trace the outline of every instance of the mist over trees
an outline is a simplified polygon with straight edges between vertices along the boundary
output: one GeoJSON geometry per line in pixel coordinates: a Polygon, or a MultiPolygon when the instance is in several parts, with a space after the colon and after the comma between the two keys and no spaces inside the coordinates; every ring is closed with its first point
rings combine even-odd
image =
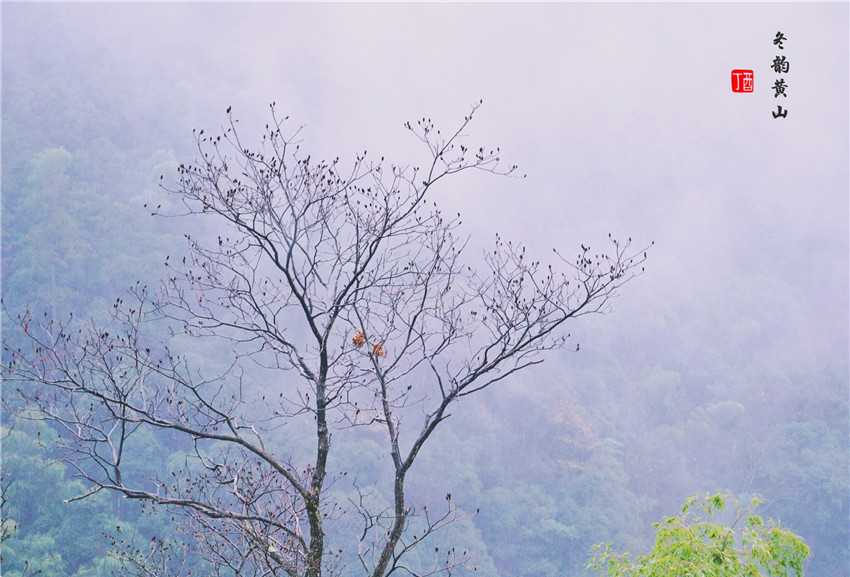
{"type": "MultiPolygon", "coordinates": [[[[471,147],[464,137],[480,102],[446,135],[426,117],[404,125],[428,150],[424,166],[406,167],[358,152],[351,166],[334,161],[312,160],[274,104],[259,149],[247,145],[228,106],[227,127],[220,135],[196,131],[197,160],[179,165],[177,181],[162,187],[177,197],[168,205],[181,216],[213,216],[217,238],[200,241],[187,233],[187,256],[164,263],[169,275],[157,291],[138,283],[112,305],[112,322],[62,320],[28,310],[16,317],[26,345],[4,347],[6,382],[15,386],[25,418],[44,421],[56,429],[56,449],[86,486],[69,504],[106,491],[178,512],[186,517],[193,550],[215,574],[315,576],[364,572],[379,577],[403,570],[418,575],[450,573],[468,564],[470,552],[451,547],[430,566],[408,559],[456,518],[450,491],[444,508],[413,504],[407,492],[417,458],[463,400],[542,363],[546,356],[570,343],[569,324],[582,317],[607,311],[618,290],[643,268],[647,252],[611,237],[609,255],[582,245],[575,260],[562,262],[563,271],[532,259],[523,245],[498,239],[479,272],[466,263],[460,213],[447,217],[431,199],[431,189],[467,170],[510,176],[517,165],[502,168],[499,148],[471,147]],[[372,482],[392,486],[390,505],[329,464],[339,437],[360,429],[383,430],[393,475],[372,482]],[[143,432],[176,436],[189,451],[183,468],[153,477],[134,478],[125,464],[143,432]],[[193,365],[189,340],[215,337],[231,348],[232,362],[221,372],[193,365]],[[314,455],[304,463],[294,457],[306,448],[280,445],[281,431],[314,422],[314,455]],[[174,338],[182,332],[184,344],[150,339],[158,320],[174,338]],[[362,522],[355,548],[345,550],[352,528],[362,522]],[[357,495],[333,499],[331,484],[357,495]],[[267,370],[262,376],[252,374],[252,365],[267,370]],[[335,536],[332,525],[342,526],[343,536],[335,536]]],[[[157,539],[152,553],[118,552],[119,560],[158,576],[158,558],[170,544],[157,539]]]]}
{"type": "MultiPolygon", "coordinates": [[[[448,493],[456,520],[413,560],[422,568],[455,546],[481,574],[511,576],[582,575],[593,543],[612,542],[616,550],[647,551],[652,541],[651,523],[677,511],[685,496],[719,489],[766,498],[761,511],[801,535],[812,550],[807,574],[843,577],[848,563],[846,293],[846,222],[844,187],[847,170],[833,160],[847,153],[846,137],[822,145],[821,173],[809,180],[809,210],[789,201],[800,177],[786,177],[787,189],[761,184],[752,172],[742,176],[755,199],[737,192],[729,205],[699,199],[693,212],[636,223],[635,238],[656,238],[650,270],[615,302],[615,312],[571,331],[581,350],[567,347],[495,391],[464,403],[419,456],[408,492],[417,503],[445,504],[448,493]],[[710,230],[717,212],[729,227],[710,230]]],[[[7,311],[46,311],[54,318],[98,319],[135,280],[153,287],[181,259],[185,241],[173,220],[149,216],[161,199],[159,174],[175,174],[181,161],[195,157],[190,130],[196,126],[219,127],[234,85],[256,90],[250,69],[186,65],[187,44],[174,39],[188,8],[177,9],[161,24],[168,48],[155,50],[140,27],[128,36],[124,49],[106,50],[74,30],[99,22],[87,8],[33,6],[4,9],[3,156],[3,300],[7,311]],[[168,86],[152,94],[153,78],[168,86]]],[[[174,548],[158,561],[186,569],[203,562],[189,546],[194,536],[168,516],[104,494],[65,504],[87,489],[76,471],[61,463],[53,429],[15,415],[6,407],[3,425],[3,570],[10,575],[108,575],[121,569],[113,547],[161,551],[153,537],[174,548]]],[[[505,238],[528,239],[531,254],[546,246],[576,246],[587,233],[594,247],[606,241],[607,231],[634,230],[594,186],[625,191],[615,202],[631,208],[628,183],[597,168],[599,185],[585,183],[569,157],[559,160],[562,172],[545,171],[546,146],[526,152],[522,132],[500,132],[498,95],[485,90],[488,101],[476,122],[486,140],[498,141],[529,174],[528,180],[460,176],[438,200],[448,215],[460,210],[470,233],[470,255],[492,242],[492,231],[503,230],[505,238]],[[553,198],[537,179],[542,173],[565,181],[553,198]],[[552,222],[560,207],[571,205],[575,218],[552,222]],[[485,209],[464,197],[494,199],[485,209]]],[[[339,438],[333,467],[383,499],[393,489],[378,482],[389,474],[383,432],[365,430],[355,443],[339,438]]],[[[154,479],[182,469],[191,450],[173,435],[138,433],[123,465],[131,478],[154,479]]],[[[322,148],[315,158],[351,158],[362,148],[356,131],[340,130],[339,141],[323,132],[325,107],[291,100],[306,128],[304,149],[322,148]]],[[[281,93],[268,90],[233,100],[249,132],[265,123],[260,103],[281,93]]],[[[190,352],[210,373],[224,369],[225,349],[208,342],[190,352]]],[[[644,206],[667,206],[642,179],[631,152],[621,152],[619,161],[645,190],[644,206]]],[[[309,448],[310,427],[285,429],[272,443],[309,448]]],[[[140,14],[127,9],[103,38],[119,38],[140,14]]],[[[796,132],[783,143],[790,163],[812,137],[796,132]]],[[[399,120],[430,109],[426,99],[386,122],[403,135],[399,120]]],[[[720,199],[725,182],[689,165],[720,199]]],[[[596,148],[593,134],[567,156],[581,157],[596,148]]],[[[568,131],[543,144],[556,151],[573,138],[568,131]]],[[[16,320],[3,313],[5,344],[16,320]]],[[[210,18],[213,29],[228,19],[223,10],[210,18]]],[[[682,175],[672,172],[665,186],[680,187],[682,175]]],[[[218,236],[198,222],[197,238],[218,236]]],[[[335,500],[356,498],[335,485],[335,500]]],[[[450,122],[464,98],[440,117],[450,122]]],[[[370,154],[381,141],[368,135],[370,154]]],[[[220,51],[198,57],[215,63],[220,51]]],[[[368,115],[393,116],[377,106],[368,115]]],[[[399,157],[415,159],[401,144],[399,157]]],[[[4,402],[12,388],[4,383],[4,402]]]]}

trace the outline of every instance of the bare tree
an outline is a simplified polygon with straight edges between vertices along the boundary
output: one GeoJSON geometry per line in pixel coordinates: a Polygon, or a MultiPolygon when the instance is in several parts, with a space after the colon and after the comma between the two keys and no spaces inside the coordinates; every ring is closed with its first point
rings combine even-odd
{"type": "MultiPolygon", "coordinates": [[[[188,235],[188,253],[180,262],[166,261],[170,275],[156,291],[139,284],[114,304],[111,324],[36,321],[29,312],[18,318],[32,348],[5,350],[5,378],[19,380],[22,397],[60,431],[65,459],[90,488],[79,500],[104,490],[181,511],[188,522],[193,552],[202,556],[217,575],[282,575],[316,577],[346,572],[381,577],[401,571],[417,575],[447,572],[466,561],[464,552],[450,550],[426,570],[406,564],[407,553],[453,519],[456,511],[448,494],[444,511],[411,505],[405,487],[418,456],[458,402],[543,361],[545,353],[563,346],[569,337],[565,325],[572,319],[606,310],[617,289],[640,271],[647,253],[611,238],[610,252],[596,254],[583,245],[574,261],[552,254],[558,269],[529,257],[524,246],[499,239],[483,260],[483,269],[473,269],[463,261],[465,241],[457,236],[461,215],[445,215],[429,198],[433,188],[451,176],[471,169],[510,176],[517,168],[501,164],[499,148],[467,147],[464,135],[478,104],[454,132],[442,133],[427,117],[405,125],[429,152],[423,168],[400,166],[359,153],[346,169],[340,161],[315,161],[300,149],[297,130],[292,131],[271,105],[271,119],[256,150],[243,143],[232,114],[219,136],[196,132],[197,160],[179,167],[175,184],[162,186],[177,198],[178,214],[212,217],[221,235],[205,242],[188,235]],[[328,488],[336,480],[327,467],[335,436],[360,427],[382,427],[393,474],[391,506],[378,510],[363,490],[343,503],[330,498],[328,488]],[[124,465],[129,439],[143,427],[186,438],[193,448],[184,468],[157,479],[128,478],[124,465]],[[189,355],[150,335],[149,324],[163,322],[185,336],[224,339],[235,354],[226,369],[212,375],[191,366],[189,355]],[[343,516],[360,520],[355,567],[343,567],[344,551],[329,549],[328,523],[343,516]],[[299,462],[275,430],[298,419],[309,421],[314,442],[308,462],[299,462]],[[262,368],[264,383],[248,384],[250,363],[262,368]]],[[[162,576],[180,572],[166,562],[163,547],[128,552],[137,573],[162,576]]]]}

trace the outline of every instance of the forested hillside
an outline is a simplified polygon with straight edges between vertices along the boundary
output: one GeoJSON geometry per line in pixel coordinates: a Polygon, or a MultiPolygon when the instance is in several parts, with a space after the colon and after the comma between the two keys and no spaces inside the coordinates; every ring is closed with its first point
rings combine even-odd
{"type": "MultiPolygon", "coordinates": [[[[673,512],[687,495],[716,490],[765,498],[764,512],[802,536],[813,550],[806,573],[816,577],[846,577],[850,563],[847,333],[832,334],[836,316],[846,320],[846,271],[846,241],[832,242],[834,232],[798,229],[787,215],[767,226],[758,209],[743,202],[737,219],[753,215],[752,238],[740,240],[710,283],[690,293],[669,285],[672,251],[660,227],[646,272],[629,285],[610,313],[580,324],[581,349],[559,351],[531,372],[464,403],[421,456],[411,490],[422,501],[439,503],[448,492],[463,515],[433,545],[471,550],[479,574],[491,577],[588,576],[586,565],[593,544],[611,541],[619,550],[645,547],[652,539],[651,522],[673,512]]],[[[154,206],[171,202],[159,188],[161,173],[172,179],[179,164],[195,157],[191,129],[206,123],[221,124],[233,85],[250,72],[227,70],[212,78],[186,63],[161,67],[166,56],[158,52],[149,59],[136,41],[116,51],[80,38],[66,23],[73,7],[36,7],[8,15],[4,21],[2,107],[2,249],[3,337],[14,343],[14,315],[27,309],[57,317],[103,318],[118,296],[136,281],[154,285],[167,275],[164,258],[178,259],[185,252],[184,232],[196,224],[150,216],[154,206]],[[163,90],[147,90],[156,81],[163,90]]],[[[181,539],[167,512],[143,512],[135,502],[103,493],[82,501],[68,501],[86,490],[73,471],[56,459],[51,428],[18,414],[14,386],[3,385],[3,572],[9,577],[101,577],[118,569],[110,554],[111,540],[181,539]]],[[[380,433],[367,428],[337,444],[330,467],[387,496],[380,465],[380,433]]],[[[189,446],[164,434],[135,437],[128,466],[155,477],[178,469],[189,446]]],[[[212,346],[194,351],[197,361],[215,368],[223,351],[212,346]]],[[[354,153],[329,142],[315,143],[304,117],[306,142],[346,158],[354,153]]],[[[266,119],[264,109],[240,108],[243,123],[259,128],[266,119]]],[[[305,450],[308,439],[296,428],[276,441],[305,450]]],[[[257,378],[247,386],[273,396],[275,387],[257,378]]],[[[534,236],[535,229],[518,224],[511,234],[534,236]]],[[[233,95],[240,105],[253,102],[243,95],[233,95]]],[[[524,187],[520,180],[498,185],[524,187]]]]}

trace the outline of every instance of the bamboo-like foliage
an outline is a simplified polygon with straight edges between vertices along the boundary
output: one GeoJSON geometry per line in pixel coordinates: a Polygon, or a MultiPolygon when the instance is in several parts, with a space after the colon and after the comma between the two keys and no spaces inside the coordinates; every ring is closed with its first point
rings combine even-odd
{"type": "Polygon", "coordinates": [[[672,576],[729,577],[802,577],[810,550],[802,538],[771,520],[766,520],[755,512],[761,501],[755,497],[745,507],[730,496],[719,493],[702,497],[691,497],[685,502],[679,515],[670,516],[655,524],[656,534],[654,545],[650,552],[634,559],[627,554],[615,554],[608,545],[598,545],[588,567],[607,577],[668,577],[672,576]],[[735,516],[729,523],[722,523],[721,514],[732,508],[735,516]]]}

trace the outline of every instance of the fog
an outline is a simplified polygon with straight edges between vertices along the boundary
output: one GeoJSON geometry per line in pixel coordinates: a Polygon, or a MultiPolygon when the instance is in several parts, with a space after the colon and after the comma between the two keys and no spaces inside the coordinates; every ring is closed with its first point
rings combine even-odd
{"type": "MultiPolygon", "coordinates": [[[[466,173],[435,189],[441,208],[462,213],[473,263],[497,234],[526,243],[533,255],[548,259],[553,247],[571,256],[581,242],[601,246],[610,232],[651,247],[645,273],[627,285],[609,313],[582,321],[575,329],[582,351],[555,353],[542,367],[462,406],[470,411],[449,437],[480,477],[464,489],[471,473],[423,472],[423,491],[448,477],[457,494],[498,504],[475,529],[490,571],[501,576],[582,574],[585,559],[568,547],[514,535],[519,550],[506,552],[500,527],[527,522],[500,518],[498,490],[515,491],[542,467],[540,490],[551,495],[572,469],[553,471],[528,459],[571,460],[572,445],[617,443],[617,465],[587,459],[581,467],[616,472],[624,493],[605,493],[607,525],[593,534],[625,545],[645,544],[651,522],[672,511],[686,495],[709,490],[765,494],[767,512],[799,532],[813,548],[810,575],[838,577],[847,566],[848,458],[848,178],[848,6],[844,4],[568,4],[560,5],[8,4],[3,5],[3,298],[20,306],[50,259],[80,263],[56,279],[72,302],[89,299],[79,275],[105,280],[105,292],[133,281],[96,259],[113,239],[79,224],[81,241],[47,250],[38,222],[76,222],[61,201],[41,201],[32,159],[46,149],[64,148],[76,160],[67,177],[105,205],[131,205],[109,229],[116,235],[159,235],[159,247],[123,245],[131,262],[155,262],[180,247],[178,222],[152,222],[140,204],[158,197],[157,176],[192,158],[192,128],[220,129],[229,105],[249,135],[267,123],[269,101],[303,127],[303,147],[318,157],[350,159],[364,148],[404,165],[424,162],[427,153],[402,123],[427,115],[448,131],[481,99],[485,101],[467,131],[471,143],[497,146],[525,178],[466,173]],[[786,33],[788,98],[773,97],[775,32],[786,33]],[[733,68],[754,69],[755,93],[731,93],[729,75],[733,68]],[[620,502],[641,502],[632,518],[620,508],[620,502]],[[805,441],[784,429],[789,424],[806,428],[805,441]],[[777,102],[789,111],[787,118],[772,118],[777,102]],[[813,474],[792,472],[797,466],[821,470],[813,474]],[[625,530],[635,517],[643,528],[625,530]]],[[[551,514],[581,535],[586,529],[568,513],[595,498],[578,489],[568,497],[580,504],[551,514]]]]}

